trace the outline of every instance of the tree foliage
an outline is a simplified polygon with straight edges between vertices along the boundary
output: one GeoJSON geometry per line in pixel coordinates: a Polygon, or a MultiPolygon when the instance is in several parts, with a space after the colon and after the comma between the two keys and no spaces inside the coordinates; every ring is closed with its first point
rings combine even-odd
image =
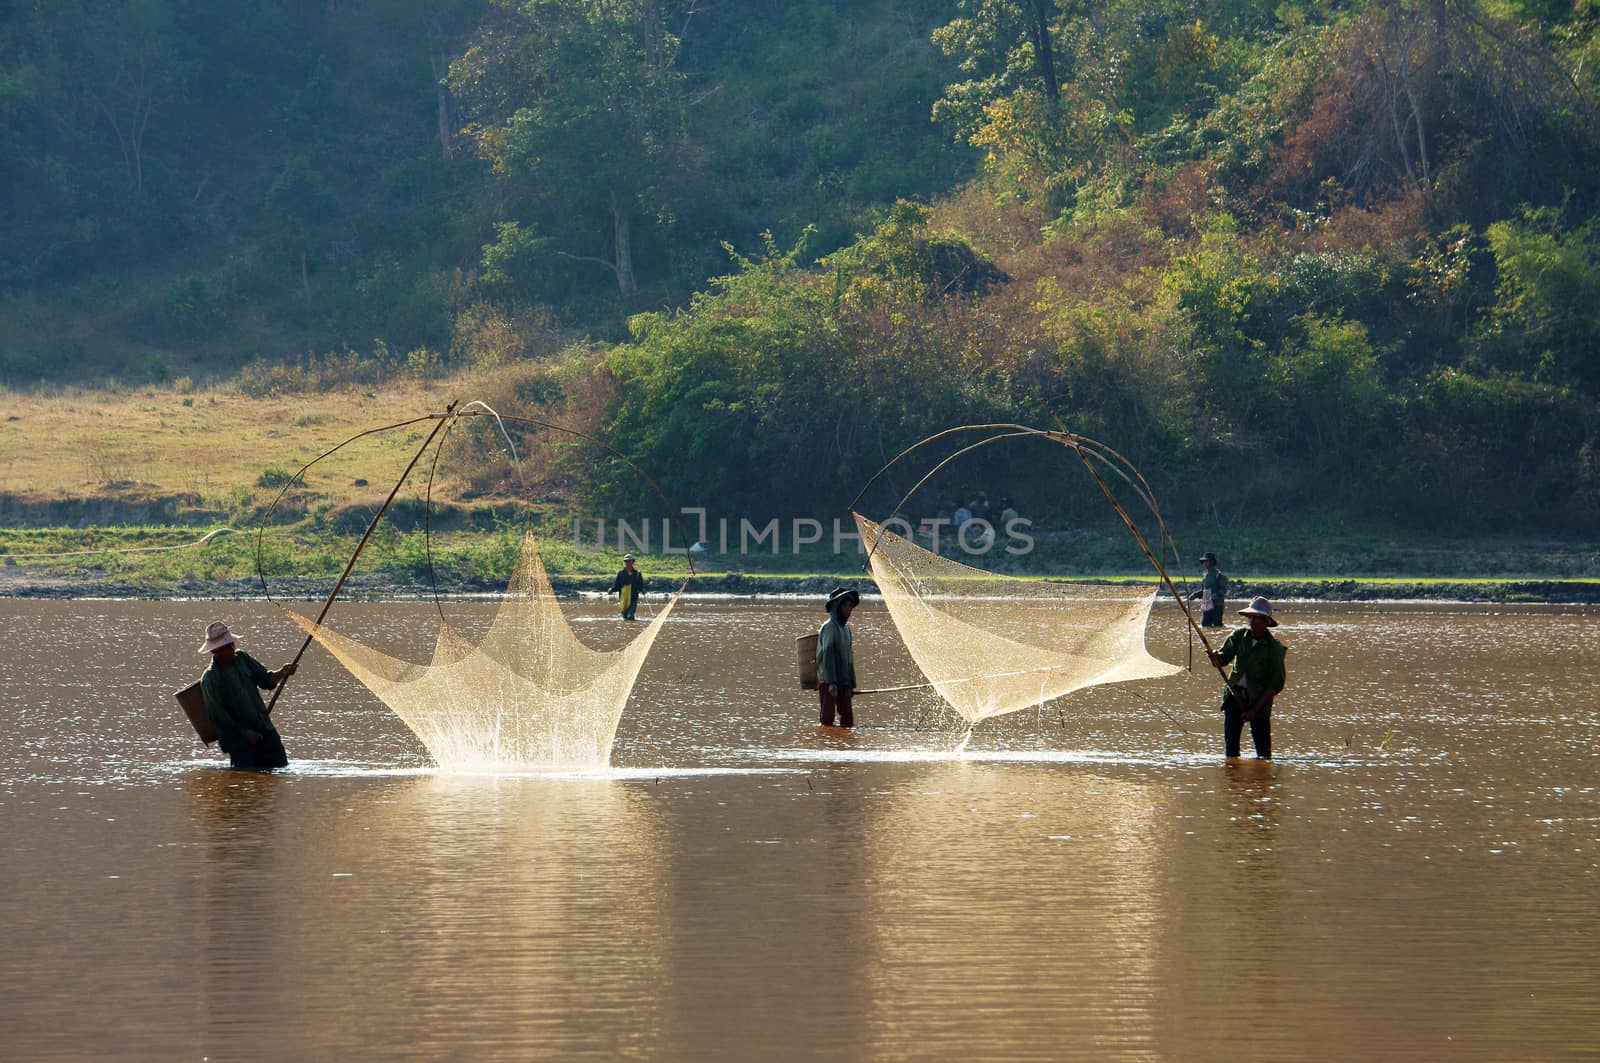
{"type": "Polygon", "coordinates": [[[927,39],[945,6],[938,0],[819,0],[751,8],[676,0],[257,0],[66,0],[0,4],[0,294],[39,308],[0,342],[0,379],[140,377],[139,366],[158,354],[180,371],[211,372],[245,349],[276,360],[382,342],[390,349],[453,348],[452,322],[478,299],[504,300],[510,320],[533,314],[574,331],[623,336],[626,317],[640,309],[680,304],[722,268],[722,240],[750,250],[769,229],[791,240],[814,224],[817,249],[835,249],[869,228],[897,195],[933,195],[966,171],[966,157],[926,120],[948,66],[927,39]],[[313,224],[272,187],[297,175],[300,159],[337,209],[313,224]],[[171,286],[193,276],[209,291],[215,312],[178,326],[168,307],[171,286]]]}
{"type": "MultiPolygon", "coordinates": [[[[1144,464],[1176,516],[1234,522],[1264,512],[1448,527],[1560,530],[1600,523],[1600,79],[1600,24],[1593,5],[1536,0],[805,0],[775,5],[710,4],[693,0],[229,0],[67,0],[0,7],[0,373],[13,380],[169,373],[263,351],[252,380],[324,382],[346,364],[367,375],[537,360],[525,397],[559,404],[661,475],[673,494],[749,515],[835,512],[862,479],[905,444],[957,421],[1062,419],[1144,464]]],[[[957,477],[1066,520],[1096,507],[1025,460],[994,452],[957,477]]],[[[619,503],[631,486],[598,479],[581,486],[619,503]]]]}
{"type": "Polygon", "coordinates": [[[669,26],[688,26],[694,10],[665,0],[498,0],[504,16],[491,22],[452,68],[450,82],[472,120],[465,131],[497,174],[512,183],[523,212],[538,210],[546,225],[578,226],[572,242],[584,252],[557,252],[603,265],[613,274],[619,295],[625,299],[637,293],[632,238],[639,219],[670,219],[685,146],[685,75],[677,66],[679,39],[669,26]],[[585,241],[583,229],[610,235],[609,251],[591,236],[585,241]]]}

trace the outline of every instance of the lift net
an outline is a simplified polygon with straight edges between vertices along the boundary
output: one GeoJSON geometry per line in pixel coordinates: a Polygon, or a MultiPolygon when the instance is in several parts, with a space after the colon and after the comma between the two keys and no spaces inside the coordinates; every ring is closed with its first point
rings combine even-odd
{"type": "Polygon", "coordinates": [[[916,663],[940,695],[968,724],[1033,706],[1091,685],[1169,676],[1183,670],[1154,658],[1145,650],[1144,635],[1155,592],[1123,587],[1100,587],[1025,580],[996,575],[942,557],[856,513],[854,517],[870,556],[872,574],[896,627],[916,663]]]}
{"type": "Polygon", "coordinates": [[[424,666],[389,656],[289,610],[290,615],[413,730],[441,767],[451,771],[511,772],[589,770],[607,767],[620,717],[641,667],[674,603],[676,595],[622,650],[600,651],[585,646],[574,634],[557,601],[532,535],[527,535],[504,599],[483,639],[475,644],[456,635],[442,618],[432,661],[424,666]]]}

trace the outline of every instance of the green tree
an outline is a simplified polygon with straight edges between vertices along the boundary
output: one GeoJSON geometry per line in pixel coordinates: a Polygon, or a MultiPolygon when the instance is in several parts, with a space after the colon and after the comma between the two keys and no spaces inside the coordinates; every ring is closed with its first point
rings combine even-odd
{"type": "Polygon", "coordinates": [[[1056,206],[1065,206],[1086,180],[1121,155],[1132,115],[1115,102],[1114,78],[1079,76],[1083,58],[1102,43],[1089,3],[1078,0],[963,0],[965,15],[934,31],[933,40],[947,55],[958,57],[965,80],[949,85],[933,108],[934,119],[951,125],[956,135],[983,152],[986,169],[1011,180],[1023,194],[1042,194],[1056,206]]]}
{"type": "MultiPolygon", "coordinates": [[[[757,262],[734,256],[738,271],[715,281],[711,290],[696,296],[688,314],[641,314],[629,320],[634,342],[614,349],[607,363],[624,385],[608,419],[613,443],[651,468],[662,469],[662,484],[672,498],[693,493],[741,506],[793,508],[797,497],[816,488],[813,473],[796,462],[825,407],[831,389],[825,367],[839,353],[827,323],[825,305],[796,261],[803,245],[784,254],[769,242],[766,256],[757,262]]],[[[605,485],[613,500],[632,485],[605,485]]]]}
{"type": "Polygon", "coordinates": [[[185,65],[179,61],[172,3],[168,0],[113,0],[98,4],[78,4],[64,11],[64,41],[71,57],[69,67],[78,94],[113,136],[132,189],[137,195],[144,192],[147,140],[153,120],[162,110],[171,106],[181,89],[185,65]]]}
{"type": "Polygon", "coordinates": [[[961,134],[969,136],[981,125],[986,107],[1022,89],[1036,89],[1050,106],[1059,103],[1063,72],[1070,82],[1072,69],[1058,70],[1058,56],[1063,54],[1057,37],[1063,33],[1066,20],[1080,13],[1084,5],[1074,0],[959,0],[963,15],[933,32],[932,40],[945,54],[958,58],[965,80],[949,86],[934,108],[934,119],[955,121],[961,134]]]}
{"type": "Polygon", "coordinates": [[[497,295],[524,296],[536,294],[542,281],[550,240],[538,236],[532,229],[517,222],[507,222],[496,225],[496,240],[484,246],[480,262],[480,282],[497,295]]]}
{"type": "Polygon", "coordinates": [[[563,257],[601,264],[614,275],[618,293],[626,299],[637,292],[634,249],[635,226],[643,219],[668,217],[671,210],[669,184],[684,137],[684,75],[675,67],[680,40],[668,27],[669,5],[662,0],[496,0],[503,13],[451,68],[451,83],[473,121],[467,128],[480,153],[524,200],[524,209],[543,208],[549,218],[578,222],[580,233],[610,232],[610,253],[558,250],[563,257]]]}
{"type": "Polygon", "coordinates": [[[1497,267],[1496,303],[1483,328],[1481,351],[1496,365],[1552,383],[1581,382],[1591,387],[1600,386],[1600,238],[1595,217],[1570,230],[1562,225],[1559,211],[1553,208],[1526,208],[1518,218],[1490,224],[1486,236],[1497,267]]]}
{"type": "Polygon", "coordinates": [[[1260,430],[1270,422],[1275,402],[1267,377],[1267,357],[1273,336],[1264,334],[1270,307],[1278,293],[1278,282],[1269,265],[1244,245],[1230,216],[1217,219],[1196,250],[1175,258],[1163,277],[1163,283],[1176,297],[1176,304],[1193,330],[1192,354],[1197,364],[1196,384],[1201,404],[1216,436],[1226,438],[1242,430],[1260,430]]]}
{"type": "Polygon", "coordinates": [[[1408,428],[1398,463],[1413,465],[1407,511],[1413,518],[1424,513],[1423,527],[1447,515],[1457,526],[1502,528],[1551,527],[1566,531],[1593,526],[1600,513],[1600,478],[1596,474],[1596,454],[1600,454],[1600,405],[1582,392],[1498,373],[1481,374],[1441,367],[1422,380],[1408,406],[1408,428]]]}
{"type": "Polygon", "coordinates": [[[281,169],[265,195],[268,214],[278,223],[281,243],[298,264],[302,298],[305,304],[310,304],[309,257],[323,239],[323,228],[338,215],[338,202],[326,181],[305,156],[293,156],[281,169]]]}
{"type": "Polygon", "coordinates": [[[1271,183],[1297,206],[1308,206],[1331,189],[1365,204],[1402,192],[1432,197],[1444,191],[1470,212],[1506,210],[1519,198],[1549,198],[1589,164],[1582,145],[1596,136],[1596,111],[1573,74],[1545,42],[1536,23],[1517,21],[1514,6],[1471,0],[1398,0],[1392,4],[1355,4],[1345,16],[1284,40],[1291,77],[1263,68],[1278,84],[1288,80],[1296,89],[1276,92],[1283,132],[1271,183]]]}
{"type": "MultiPolygon", "coordinates": [[[[608,439],[648,467],[662,470],[662,485],[674,498],[692,494],[733,512],[782,515],[838,512],[858,484],[901,448],[965,415],[999,414],[982,377],[961,361],[969,334],[939,326],[949,307],[929,294],[949,283],[943,271],[953,261],[948,244],[928,239],[916,226],[915,209],[903,205],[868,241],[823,260],[821,273],[800,267],[804,244],[783,252],[769,237],[760,259],[732,255],[737,269],[697,296],[685,314],[641,314],[630,320],[633,341],[614,349],[606,362],[621,386],[607,417],[608,439]]],[[[615,502],[631,485],[602,481],[599,491],[615,502]]],[[[951,299],[964,309],[972,293],[951,291],[951,299]]],[[[957,270],[976,285],[978,271],[957,270]]]]}
{"type": "Polygon", "coordinates": [[[1303,328],[1303,338],[1290,340],[1271,363],[1270,377],[1279,398],[1278,423],[1286,441],[1296,448],[1313,473],[1368,458],[1384,411],[1385,395],[1377,373],[1377,359],[1364,324],[1309,315],[1298,323],[1303,328]]]}
{"type": "Polygon", "coordinates": [[[8,237],[0,243],[0,279],[44,278],[77,268],[97,269],[134,260],[156,248],[169,249],[179,227],[172,225],[172,177],[181,164],[186,92],[193,66],[185,55],[174,0],[66,0],[51,4],[12,3],[0,5],[0,183],[0,223],[8,237]]]}
{"type": "Polygon", "coordinates": [[[59,212],[60,185],[48,180],[49,165],[44,151],[52,125],[47,96],[46,73],[40,52],[40,28],[36,19],[0,18],[0,229],[8,234],[7,246],[0,249],[0,288],[32,271],[46,241],[44,219],[59,212]]]}

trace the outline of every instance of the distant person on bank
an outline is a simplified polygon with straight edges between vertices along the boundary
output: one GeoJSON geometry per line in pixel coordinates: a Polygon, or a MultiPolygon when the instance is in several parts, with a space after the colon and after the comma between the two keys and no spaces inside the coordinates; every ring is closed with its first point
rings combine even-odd
{"type": "Polygon", "coordinates": [[[836,715],[839,727],[853,727],[853,694],[856,684],[853,657],[853,639],[847,622],[860,599],[859,592],[841,587],[831,592],[824,606],[830,617],[820,626],[816,656],[821,726],[834,726],[836,715]]]}
{"type": "Polygon", "coordinates": [[[633,621],[640,597],[644,594],[645,584],[643,576],[635,567],[635,557],[630,553],[623,556],[623,567],[616,575],[608,593],[615,593],[619,595],[619,611],[623,620],[633,621]]]}
{"type": "Polygon", "coordinates": [[[226,625],[219,622],[210,624],[199,652],[211,654],[213,660],[200,679],[206,715],[218,731],[220,747],[229,754],[233,768],[256,770],[288,766],[287,756],[279,735],[269,718],[259,690],[272,689],[298,669],[293,662],[271,673],[250,654],[237,650],[235,637],[226,625]]]}
{"type": "Polygon", "coordinates": [[[1249,723],[1257,758],[1271,759],[1270,713],[1275,696],[1283,689],[1286,680],[1285,663],[1286,647],[1272,635],[1269,629],[1277,626],[1270,603],[1265,597],[1256,597],[1240,612],[1249,626],[1234,630],[1217,650],[1207,654],[1213,665],[1221,667],[1233,664],[1228,680],[1231,691],[1224,697],[1225,755],[1230,758],[1239,758],[1243,724],[1249,723]]]}
{"type": "Polygon", "coordinates": [[[1200,589],[1189,596],[1191,600],[1199,599],[1201,603],[1201,627],[1222,627],[1228,579],[1219,569],[1217,556],[1214,552],[1208,551],[1199,558],[1203,569],[1200,589]]]}

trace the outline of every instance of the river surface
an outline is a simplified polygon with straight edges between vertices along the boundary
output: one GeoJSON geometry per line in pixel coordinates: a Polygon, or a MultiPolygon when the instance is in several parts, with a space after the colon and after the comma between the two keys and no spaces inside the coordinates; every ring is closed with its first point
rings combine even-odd
{"type": "MultiPolygon", "coordinates": [[[[795,677],[794,639],[822,619],[815,602],[684,601],[665,626],[620,724],[610,772],[564,777],[442,775],[401,722],[314,646],[275,712],[294,766],[277,774],[231,773],[195,740],[169,695],[198,676],[204,624],[223,618],[270,668],[293,656],[300,633],[269,603],[0,602],[0,1059],[1182,1060],[1594,1059],[1600,1052],[1600,615],[1578,609],[1280,604],[1290,683],[1273,715],[1277,761],[1223,763],[1214,672],[1097,689],[980,725],[966,746],[951,714],[916,693],[860,699],[856,733],[822,732],[795,677]]],[[[352,634],[425,660],[436,616],[427,604],[339,604],[330,619],[352,634]]],[[[918,680],[880,604],[868,599],[854,620],[861,683],[875,687],[918,680]]],[[[633,631],[592,602],[571,604],[574,626],[597,645],[614,646],[633,631]]],[[[1151,617],[1151,650],[1181,664],[1190,648],[1170,602],[1151,617]]],[[[482,619],[487,606],[454,603],[451,615],[482,619]]]]}

